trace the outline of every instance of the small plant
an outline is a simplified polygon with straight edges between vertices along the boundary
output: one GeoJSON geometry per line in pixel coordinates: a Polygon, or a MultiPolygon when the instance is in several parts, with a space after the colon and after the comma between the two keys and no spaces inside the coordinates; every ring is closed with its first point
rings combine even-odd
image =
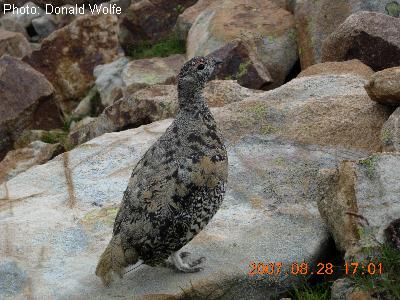
{"type": "Polygon", "coordinates": [[[392,1],[386,5],[385,9],[388,14],[393,17],[399,17],[400,15],[400,4],[396,1],[392,1]]]}
{"type": "Polygon", "coordinates": [[[65,131],[47,131],[49,132],[45,132],[41,138],[42,141],[49,144],[54,144],[58,143],[63,144],[63,143],[66,139],[68,135],[65,131]]]}
{"type": "Polygon", "coordinates": [[[391,140],[392,139],[392,135],[390,131],[391,130],[384,128],[386,129],[382,130],[381,136],[381,140],[384,144],[388,144],[391,140]]]}
{"type": "Polygon", "coordinates": [[[400,299],[400,250],[399,250],[388,244],[383,244],[379,250],[379,254],[369,259],[363,264],[366,265],[371,262],[382,263],[382,274],[372,275],[366,275],[361,273],[361,270],[351,277],[349,277],[357,287],[369,293],[379,299],[400,299]]]}
{"type": "Polygon", "coordinates": [[[166,57],[173,54],[180,54],[185,53],[186,49],[185,41],[178,38],[177,34],[171,34],[170,36],[163,40],[157,43],[153,44],[146,42],[142,42],[136,45],[130,46],[126,54],[133,59],[139,59],[155,57],[166,57]]]}
{"type": "Polygon", "coordinates": [[[245,75],[247,71],[249,64],[250,66],[251,61],[249,60],[246,61],[241,63],[238,68],[237,78],[239,78],[245,75]]]}
{"type": "Polygon", "coordinates": [[[374,167],[375,164],[378,159],[378,157],[377,155],[373,155],[363,160],[361,160],[360,159],[359,164],[365,167],[367,172],[367,176],[370,178],[372,178],[373,177],[374,167]]]}
{"type": "Polygon", "coordinates": [[[329,300],[330,298],[330,287],[331,283],[324,283],[313,286],[312,286],[306,282],[305,282],[299,286],[294,288],[293,292],[291,294],[292,299],[297,300],[329,300]]]}

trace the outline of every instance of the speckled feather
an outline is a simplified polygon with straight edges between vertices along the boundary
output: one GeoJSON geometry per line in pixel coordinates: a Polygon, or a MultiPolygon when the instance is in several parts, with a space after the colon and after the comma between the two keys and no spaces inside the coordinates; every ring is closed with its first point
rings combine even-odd
{"type": "Polygon", "coordinates": [[[113,236],[120,236],[122,248],[125,253],[135,251],[140,259],[145,263],[152,266],[160,264],[173,252],[177,251],[190,241],[195,235],[199,233],[215,214],[222,202],[228,174],[228,162],[226,150],[223,143],[223,139],[218,130],[214,119],[202,96],[202,90],[209,79],[215,67],[216,63],[213,58],[195,57],[184,65],[178,77],[178,90],[180,110],[175,120],[166,131],[146,153],[136,166],[133,171],[114,225],[113,236]]]}

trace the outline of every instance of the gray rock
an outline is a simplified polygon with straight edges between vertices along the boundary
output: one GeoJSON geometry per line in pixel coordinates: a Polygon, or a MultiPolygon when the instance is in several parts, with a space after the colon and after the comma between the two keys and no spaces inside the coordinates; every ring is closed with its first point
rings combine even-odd
{"type": "Polygon", "coordinates": [[[15,261],[10,261],[6,259],[0,262],[0,296],[2,299],[10,297],[14,297],[21,293],[26,285],[28,280],[28,276],[26,272],[19,267],[15,261]]]}
{"type": "Polygon", "coordinates": [[[55,17],[52,16],[54,15],[46,15],[33,19],[32,21],[32,25],[36,32],[39,36],[40,38],[44,38],[48,36],[57,29],[57,25],[55,17]]]}
{"type": "Polygon", "coordinates": [[[108,299],[116,297],[123,299],[142,299],[146,297],[180,297],[197,294],[224,295],[224,299],[270,299],[276,291],[289,287],[299,281],[299,277],[285,275],[292,262],[307,261],[312,267],[317,262],[328,239],[328,235],[318,213],[315,200],[319,186],[325,185],[324,178],[317,175],[320,169],[335,168],[342,159],[356,159],[362,155],[359,151],[343,150],[337,148],[303,145],[264,136],[250,135],[236,141],[229,138],[227,142],[230,162],[230,174],[227,194],[223,206],[204,231],[182,249],[208,258],[204,271],[194,274],[184,274],[162,267],[152,268],[145,266],[127,272],[122,281],[117,282],[108,289],[103,287],[94,272],[99,256],[110,237],[115,214],[133,167],[143,154],[170,124],[172,120],[165,120],[135,129],[104,135],[61,155],[44,165],[34,167],[0,186],[0,197],[8,203],[0,212],[0,253],[7,253],[0,260],[17,261],[20,268],[24,270],[31,285],[31,293],[33,298],[72,299],[108,299]],[[282,272],[275,276],[249,276],[251,262],[283,262],[282,272]]]}
{"type": "Polygon", "coordinates": [[[123,82],[121,78],[122,72],[124,68],[128,63],[129,59],[125,57],[122,57],[117,60],[108,64],[96,66],[94,70],[95,82],[98,92],[99,90],[102,105],[107,106],[112,105],[114,102],[122,97],[123,82]]]}
{"type": "Polygon", "coordinates": [[[348,295],[349,297],[351,295],[355,288],[354,283],[350,280],[346,278],[342,278],[335,281],[334,282],[331,288],[331,300],[341,300],[348,299],[348,295]]]}
{"type": "Polygon", "coordinates": [[[385,240],[384,231],[392,221],[396,220],[400,213],[400,187],[398,183],[400,179],[400,153],[378,153],[361,160],[343,162],[335,172],[323,174],[325,178],[330,178],[332,183],[321,189],[318,204],[321,215],[331,231],[339,249],[346,252],[346,259],[359,261],[369,254],[363,250],[379,247],[385,240]]]}
{"type": "Polygon", "coordinates": [[[384,124],[382,128],[381,135],[381,139],[383,150],[384,151],[395,151],[400,152],[400,108],[397,108],[389,118],[384,124]]]}

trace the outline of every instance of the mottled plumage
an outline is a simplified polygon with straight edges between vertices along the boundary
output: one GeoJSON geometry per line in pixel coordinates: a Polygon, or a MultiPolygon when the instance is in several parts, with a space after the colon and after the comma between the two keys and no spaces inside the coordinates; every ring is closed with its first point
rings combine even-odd
{"type": "Polygon", "coordinates": [[[226,150],[214,119],[202,96],[203,88],[211,76],[217,63],[214,58],[195,57],[183,66],[178,77],[178,94],[180,110],[175,120],[166,131],[146,153],[134,168],[115,221],[112,240],[100,259],[96,272],[107,285],[111,280],[111,272],[121,274],[124,267],[136,263],[140,258],[146,264],[153,266],[161,264],[170,256],[176,267],[185,272],[194,272],[201,269],[197,266],[201,260],[190,263],[183,263],[182,259],[187,253],[179,255],[178,251],[203,229],[219,208],[223,198],[228,172],[228,163],[226,150]]]}

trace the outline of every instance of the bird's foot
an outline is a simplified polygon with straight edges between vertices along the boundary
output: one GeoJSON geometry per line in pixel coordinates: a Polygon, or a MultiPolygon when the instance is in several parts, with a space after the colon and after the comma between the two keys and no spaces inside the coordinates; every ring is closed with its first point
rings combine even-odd
{"type": "Polygon", "coordinates": [[[190,259],[191,254],[188,252],[176,252],[171,255],[171,259],[173,264],[175,268],[183,272],[188,273],[194,273],[202,270],[204,269],[198,265],[202,264],[205,260],[205,257],[201,257],[197,259],[193,260],[190,259]]]}

